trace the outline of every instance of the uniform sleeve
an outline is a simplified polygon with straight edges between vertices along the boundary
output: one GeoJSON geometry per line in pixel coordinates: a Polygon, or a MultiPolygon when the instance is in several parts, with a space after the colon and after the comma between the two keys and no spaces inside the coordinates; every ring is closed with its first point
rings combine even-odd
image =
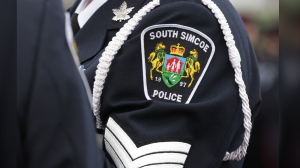
{"type": "MultiPolygon", "coordinates": [[[[118,34],[124,36],[115,42],[108,43],[108,48],[94,57],[86,71],[91,71],[95,72],[99,57],[112,55],[111,59],[101,58],[104,62],[99,64],[101,74],[105,77],[104,88],[101,93],[101,104],[100,115],[105,127],[104,142],[106,151],[111,157],[117,167],[136,165],[143,167],[155,165],[192,168],[205,167],[242,167],[243,161],[223,161],[225,153],[237,149],[241,144],[244,135],[242,106],[238,86],[235,81],[235,73],[229,60],[228,48],[224,39],[224,35],[218,21],[211,11],[204,5],[195,1],[161,1],[160,5],[141,18],[136,26],[132,28],[126,27],[124,32],[118,34]],[[117,44],[122,44],[117,51],[110,50],[116,48],[117,44]],[[109,72],[101,71],[106,68],[109,62],[109,72]],[[122,41],[125,35],[129,31],[128,39],[122,41]]],[[[256,58],[242,23],[232,6],[228,5],[230,1],[222,1],[226,17],[229,23],[241,55],[243,78],[249,98],[251,110],[254,118],[260,106],[260,99],[259,78],[256,65],[256,58]]],[[[222,6],[221,1],[217,4],[222,6]]]]}

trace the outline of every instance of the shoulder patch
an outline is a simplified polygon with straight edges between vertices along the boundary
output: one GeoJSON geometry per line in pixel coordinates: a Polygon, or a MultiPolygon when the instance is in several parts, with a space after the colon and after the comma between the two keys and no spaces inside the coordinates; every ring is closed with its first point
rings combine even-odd
{"type": "Polygon", "coordinates": [[[213,41],[205,34],[193,28],[176,24],[161,24],[159,25],[154,25],[147,28],[141,33],[141,44],[143,71],[143,77],[145,98],[150,99],[188,104],[191,100],[205,73],[214,54],[215,48],[213,41]]]}

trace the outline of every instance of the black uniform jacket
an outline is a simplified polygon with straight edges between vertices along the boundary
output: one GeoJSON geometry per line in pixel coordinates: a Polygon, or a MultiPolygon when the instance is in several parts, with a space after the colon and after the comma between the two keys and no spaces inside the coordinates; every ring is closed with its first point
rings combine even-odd
{"type": "MultiPolygon", "coordinates": [[[[104,148],[108,156],[117,167],[174,167],[197,168],[242,167],[243,161],[222,161],[226,151],[231,152],[241,145],[244,136],[243,117],[239,95],[238,87],[234,79],[234,72],[228,57],[228,51],[220,25],[210,10],[198,0],[161,0],[160,5],[145,15],[134,29],[115,56],[109,69],[101,98],[101,118],[105,127],[104,138],[104,148]]],[[[99,8],[75,36],[78,47],[78,53],[91,88],[93,88],[96,67],[105,48],[112,38],[127,21],[116,21],[112,19],[115,15],[112,9],[118,9],[124,0],[109,0],[99,8]]],[[[228,0],[214,0],[226,17],[233,33],[237,47],[241,56],[242,71],[247,93],[249,97],[253,120],[257,113],[260,105],[260,87],[255,55],[247,34],[239,15],[228,0]]],[[[127,0],[127,8],[134,7],[128,15],[132,17],[139,9],[150,2],[149,0],[127,0]]],[[[76,5],[69,10],[71,14],[75,11],[76,5]]]]}
{"type": "Polygon", "coordinates": [[[13,160],[17,167],[40,168],[98,168],[104,165],[104,152],[100,153],[96,140],[91,107],[84,84],[69,48],[66,38],[65,27],[65,16],[63,10],[61,0],[18,0],[17,41],[17,82],[17,116],[18,130],[17,139],[18,157],[13,160]]]}

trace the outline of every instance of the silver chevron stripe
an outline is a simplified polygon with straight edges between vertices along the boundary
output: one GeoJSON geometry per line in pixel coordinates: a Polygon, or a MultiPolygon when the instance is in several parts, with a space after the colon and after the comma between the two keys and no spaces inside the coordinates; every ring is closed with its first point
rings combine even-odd
{"type": "Polygon", "coordinates": [[[158,167],[161,168],[182,168],[186,159],[188,153],[190,149],[191,145],[187,143],[181,142],[172,141],[168,142],[161,142],[153,143],[146,145],[142,146],[138,148],[131,139],[121,127],[111,118],[109,118],[106,129],[104,137],[105,146],[107,151],[114,161],[117,167],[118,168],[154,168],[158,167]]]}

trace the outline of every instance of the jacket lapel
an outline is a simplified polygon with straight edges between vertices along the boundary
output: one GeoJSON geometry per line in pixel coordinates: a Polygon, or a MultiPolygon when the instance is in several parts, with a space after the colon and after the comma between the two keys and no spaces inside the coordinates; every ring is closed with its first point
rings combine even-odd
{"type": "MultiPolygon", "coordinates": [[[[78,48],[78,53],[81,64],[82,63],[96,55],[100,51],[106,46],[103,46],[105,40],[111,40],[105,38],[113,38],[111,37],[106,37],[109,30],[113,30],[120,29],[128,20],[120,22],[118,21],[113,21],[112,19],[114,16],[112,9],[116,9],[120,7],[124,0],[109,0],[99,8],[75,36],[75,40],[77,44],[78,48]]],[[[143,4],[144,0],[127,0],[127,8],[134,7],[133,11],[129,14],[131,18],[140,8],[143,4]]]]}
{"type": "Polygon", "coordinates": [[[77,44],[78,48],[78,52],[79,58],[81,63],[85,61],[96,54],[102,47],[102,44],[106,34],[106,26],[108,22],[109,18],[108,15],[110,15],[110,10],[111,0],[109,0],[101,6],[90,18],[86,23],[75,36],[75,40],[77,44]]]}

